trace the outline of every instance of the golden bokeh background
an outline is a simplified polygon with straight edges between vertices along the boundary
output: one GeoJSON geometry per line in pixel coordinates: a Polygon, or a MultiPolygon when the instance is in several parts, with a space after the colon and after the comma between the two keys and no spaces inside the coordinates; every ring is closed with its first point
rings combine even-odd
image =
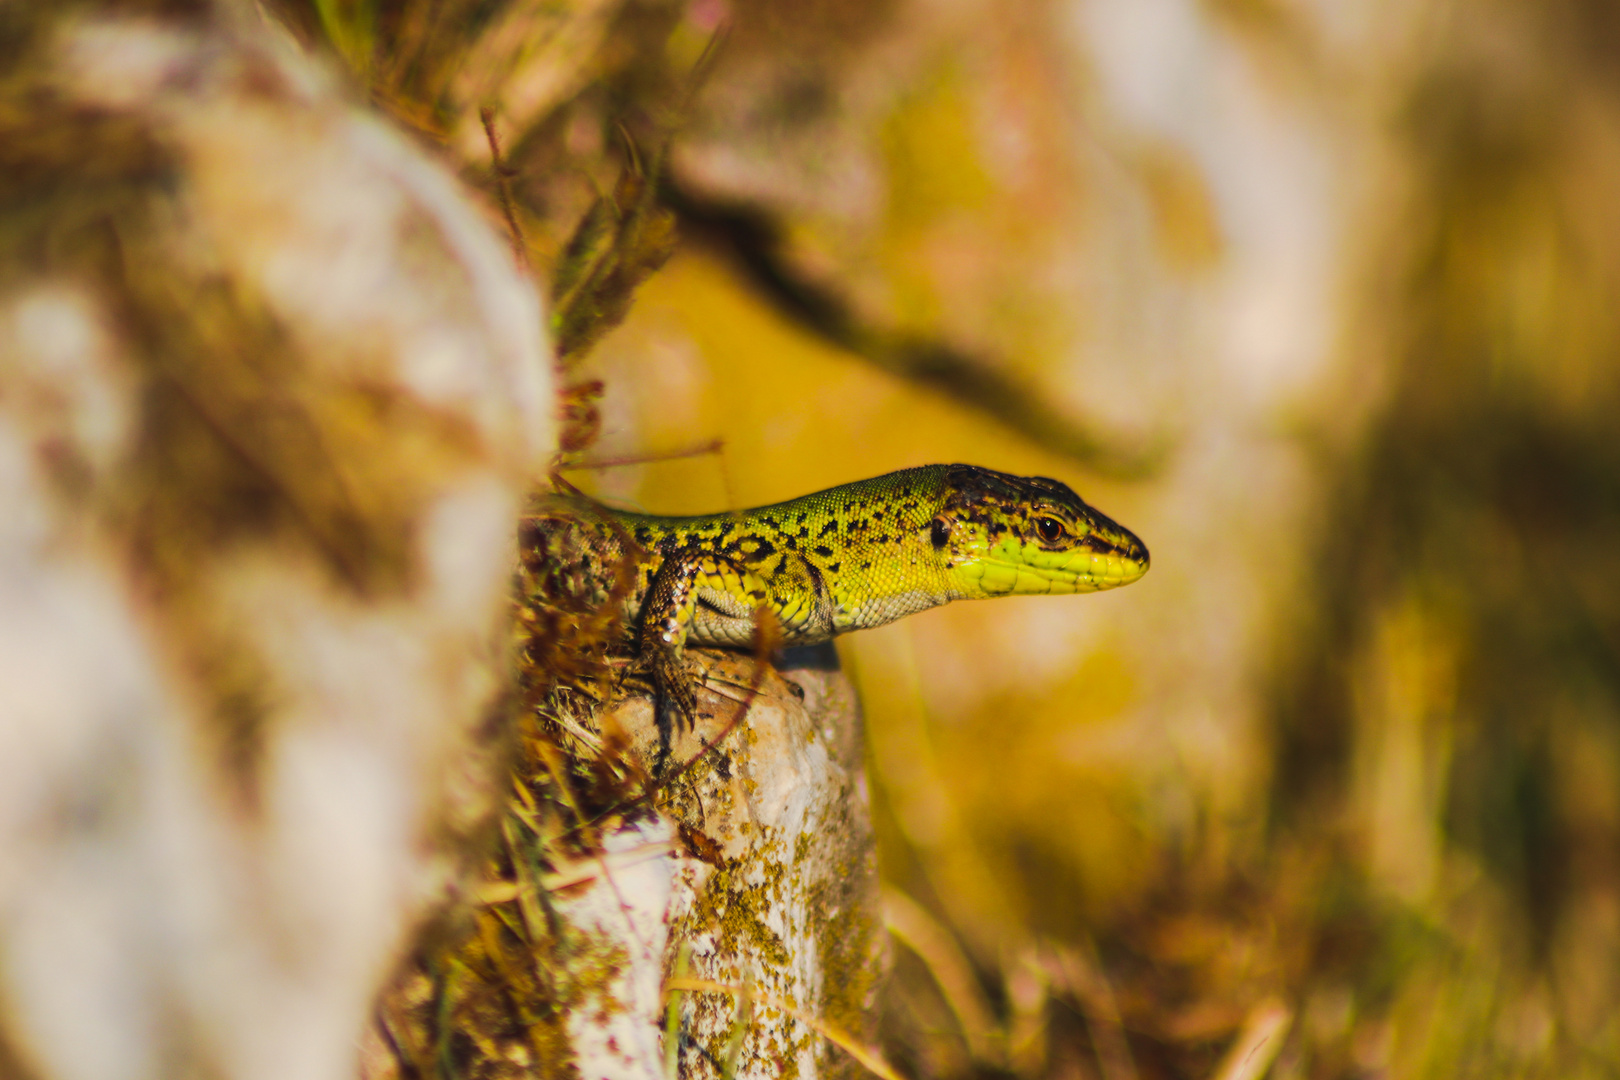
{"type": "Polygon", "coordinates": [[[627,506],[670,514],[745,507],[906,466],[950,460],[1059,477],[1146,539],[1155,561],[1144,581],[1113,594],[952,605],[839,643],[866,707],[869,769],[898,942],[884,1038],[891,1057],[914,1076],[1231,1077],[1609,1076],[1620,1068],[1620,372],[1620,14],[1605,0],[1331,3],[1302,0],[853,0],[449,5],[288,3],[295,24],[336,44],[382,104],[460,158],[471,181],[496,189],[472,106],[489,104],[508,135],[511,192],[540,271],[555,261],[585,206],[625,171],[665,168],[659,199],[676,213],[682,245],[570,378],[602,380],[601,429],[585,458],[661,460],[568,474],[588,491],[627,506]]]}
{"type": "Polygon", "coordinates": [[[1009,376],[1107,445],[1149,449],[1140,473],[1053,452],[1013,423],[889,369],[786,311],[729,236],[695,231],[587,365],[606,385],[599,455],[659,455],[720,438],[720,452],[581,478],[621,503],[666,513],[744,507],[913,464],[952,460],[1061,477],[1147,539],[1155,568],[1138,586],[1098,597],[957,605],[840,643],[863,695],[886,878],[964,952],[978,985],[950,987],[950,950],[899,947],[890,1049],[920,1075],[1207,1076],[1242,1034],[1287,1016],[1271,1076],[1606,1075],[1620,1064],[1620,715],[1620,455],[1614,435],[1620,128],[1614,16],[1602,4],[1332,5],[1153,2],[889,7],[879,27],[838,3],[793,16],[742,7],[695,121],[673,144],[674,177],[686,192],[769,216],[783,265],[841,297],[862,324],[939,343],[1009,376]],[[1111,1007],[1126,1051],[1108,1055],[1111,1007]]]}

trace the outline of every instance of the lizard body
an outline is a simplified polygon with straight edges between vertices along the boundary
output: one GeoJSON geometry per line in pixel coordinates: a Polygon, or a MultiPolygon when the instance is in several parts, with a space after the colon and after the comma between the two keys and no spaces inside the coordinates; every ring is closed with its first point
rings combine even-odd
{"type": "Polygon", "coordinates": [[[559,495],[540,498],[525,519],[524,552],[541,559],[598,604],[619,593],[626,625],[636,629],[640,661],[649,666],[661,693],[683,720],[691,720],[696,703],[684,671],[683,649],[690,645],[748,646],[763,609],[775,619],[783,645],[814,644],[852,630],[873,627],[952,600],[1035,593],[1060,594],[1095,591],[1129,584],[1148,570],[1149,552],[1135,535],[1088,506],[1067,486],[1050,478],[1014,476],[968,465],[932,465],[895,472],[752,510],[691,517],[665,517],[614,510],[580,497],[559,495]],[[626,564],[633,573],[617,590],[613,587],[626,564]]]}

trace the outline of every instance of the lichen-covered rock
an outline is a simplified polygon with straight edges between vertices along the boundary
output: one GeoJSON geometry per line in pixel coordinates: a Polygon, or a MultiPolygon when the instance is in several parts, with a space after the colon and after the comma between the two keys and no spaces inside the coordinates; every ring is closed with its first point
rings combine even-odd
{"type": "MultiPolygon", "coordinates": [[[[737,1000],[723,992],[687,992],[680,1003],[681,1076],[719,1077],[716,1061],[727,1061],[741,1078],[822,1077],[861,1073],[847,1056],[780,1004],[828,1023],[868,1044],[875,1034],[875,998],[887,958],[862,757],[859,711],[851,685],[834,666],[804,666],[760,673],[758,696],[752,696],[755,666],[743,658],[725,657],[714,664],[708,677],[735,700],[712,696],[713,709],[671,747],[671,761],[694,763],[672,784],[667,808],[686,838],[689,854],[677,860],[664,973],[751,989],[751,1015],[739,1020],[737,1000]],[[746,704],[747,712],[721,746],[701,754],[746,704]]],[[[617,717],[645,755],[655,749],[650,703],[640,699],[619,710],[617,717]]],[[[809,657],[833,657],[830,647],[809,657]]]]}
{"type": "Polygon", "coordinates": [[[385,998],[364,1060],[367,1080],[414,1075],[492,1080],[538,1075],[614,1080],[662,1080],[676,1061],[682,1077],[834,1077],[860,1069],[806,1020],[830,1026],[867,1045],[875,1039],[876,995],[888,962],[861,754],[860,720],[852,689],[827,650],[781,672],[737,654],[700,653],[707,670],[697,726],[664,742],[647,695],[633,692],[600,710],[554,697],[548,703],[547,779],[516,775],[503,852],[492,859],[476,905],[456,918],[461,934],[428,946],[385,998]],[[555,778],[582,764],[598,769],[611,760],[613,768],[644,780],[640,793],[593,814],[588,782],[577,776],[564,796],[555,778]],[[547,863],[543,873],[524,870],[530,857],[547,863]]]}

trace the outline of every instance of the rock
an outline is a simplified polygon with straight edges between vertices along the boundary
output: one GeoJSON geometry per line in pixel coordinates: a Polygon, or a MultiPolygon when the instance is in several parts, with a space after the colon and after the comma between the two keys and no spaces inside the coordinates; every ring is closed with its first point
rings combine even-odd
{"type": "MultiPolygon", "coordinates": [[[[864,1046],[876,1038],[876,997],[888,962],[862,762],[860,719],[853,692],[830,648],[798,659],[779,672],[738,654],[698,653],[708,670],[698,723],[663,746],[646,694],[627,695],[596,715],[585,709],[567,716],[560,747],[577,761],[621,744],[629,767],[660,776],[655,811],[641,805],[598,816],[599,846],[570,858],[553,832],[543,901],[525,916],[523,887],[504,878],[511,864],[497,859],[480,893],[488,902],[457,943],[427,953],[386,998],[365,1075],[372,1080],[433,1071],[469,1079],[568,1074],[611,1080],[660,1080],[676,1058],[681,1077],[717,1077],[727,1061],[736,1077],[832,1077],[860,1074],[854,1061],[815,1030],[805,1017],[830,1025],[864,1046]],[[492,928],[545,924],[517,957],[490,948],[492,928]],[[745,988],[751,1003],[739,1018],[735,992],[745,988]],[[444,971],[461,971],[459,986],[446,990],[444,971]],[[492,920],[486,912],[502,904],[512,913],[492,920]],[[670,1043],[670,1001],[679,1049],[670,1043]],[[532,964],[543,973],[532,983],[526,973],[532,964]]],[[[536,819],[520,808],[512,817],[536,819]]]]}
{"type": "Polygon", "coordinates": [[[66,1080],[190,1076],[330,1080],[353,1075],[356,1034],[410,930],[447,893],[494,808],[498,700],[505,689],[512,527],[522,492],[554,443],[541,307],[506,248],[440,165],[349,102],[316,63],[294,54],[247,6],[194,0],[132,12],[126,4],[10,5],[0,16],[8,63],[0,100],[0,533],[0,1072],[66,1080]]]}

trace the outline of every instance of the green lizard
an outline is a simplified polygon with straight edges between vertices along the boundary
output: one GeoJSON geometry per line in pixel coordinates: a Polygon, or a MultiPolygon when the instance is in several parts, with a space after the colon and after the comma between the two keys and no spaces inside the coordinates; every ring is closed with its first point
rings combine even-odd
{"type": "Polygon", "coordinates": [[[523,544],[526,554],[542,560],[577,591],[599,604],[620,595],[626,626],[636,628],[639,663],[649,669],[662,700],[681,724],[691,724],[697,704],[683,653],[687,645],[746,647],[754,642],[762,611],[774,619],[782,645],[815,644],[849,631],[873,627],[952,600],[1023,594],[1062,594],[1097,591],[1132,583],[1149,569],[1149,552],[1136,536],[1090,507],[1062,482],[1042,477],[1019,477],[959,463],[911,468],[752,510],[692,517],[663,517],[613,510],[578,496],[555,495],[540,499],[525,518],[523,544]]]}

